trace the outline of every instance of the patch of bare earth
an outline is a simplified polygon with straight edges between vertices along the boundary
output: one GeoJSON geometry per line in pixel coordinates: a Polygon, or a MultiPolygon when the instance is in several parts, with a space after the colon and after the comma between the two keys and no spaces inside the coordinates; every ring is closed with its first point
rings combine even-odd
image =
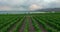
{"type": "Polygon", "coordinates": [[[27,16],[27,17],[29,21],[29,32],[35,32],[35,30],[32,24],[32,21],[30,16],[27,16]]]}

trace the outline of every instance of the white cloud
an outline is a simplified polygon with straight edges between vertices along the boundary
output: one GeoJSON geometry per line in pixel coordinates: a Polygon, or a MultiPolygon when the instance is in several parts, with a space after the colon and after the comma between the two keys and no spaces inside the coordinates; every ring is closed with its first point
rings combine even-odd
{"type": "Polygon", "coordinates": [[[24,9],[23,10],[25,9],[22,7],[21,8],[22,3],[23,5],[26,0],[0,0],[0,10],[18,10],[16,9],[20,10],[24,9]],[[7,9],[7,7],[8,7],[8,8],[7,9]]]}
{"type": "Polygon", "coordinates": [[[53,8],[60,7],[60,0],[0,0],[0,11],[1,9],[4,10],[28,10],[29,7],[34,4],[38,5],[39,7],[46,8],[53,8]],[[8,8],[7,9],[7,7],[8,7],[8,8]]]}

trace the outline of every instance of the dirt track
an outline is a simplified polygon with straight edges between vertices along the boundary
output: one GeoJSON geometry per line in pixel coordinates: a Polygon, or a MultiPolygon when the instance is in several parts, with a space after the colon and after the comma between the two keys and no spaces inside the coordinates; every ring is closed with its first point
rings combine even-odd
{"type": "Polygon", "coordinates": [[[35,30],[32,24],[32,21],[30,16],[27,17],[29,21],[29,32],[35,32],[35,30]]]}

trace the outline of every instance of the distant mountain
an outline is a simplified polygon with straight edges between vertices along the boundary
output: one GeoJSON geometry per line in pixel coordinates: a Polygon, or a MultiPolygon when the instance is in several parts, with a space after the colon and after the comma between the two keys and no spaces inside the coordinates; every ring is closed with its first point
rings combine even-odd
{"type": "Polygon", "coordinates": [[[31,12],[52,12],[50,11],[60,12],[60,8],[49,8],[47,9],[39,9],[32,11],[0,11],[0,14],[23,14],[31,12]]]}
{"type": "Polygon", "coordinates": [[[0,14],[24,14],[26,12],[20,11],[0,11],[0,14]]]}
{"type": "Polygon", "coordinates": [[[46,9],[39,9],[34,11],[41,11],[44,12],[42,11],[49,12],[53,11],[60,12],[60,8],[50,8],[46,9]]]}

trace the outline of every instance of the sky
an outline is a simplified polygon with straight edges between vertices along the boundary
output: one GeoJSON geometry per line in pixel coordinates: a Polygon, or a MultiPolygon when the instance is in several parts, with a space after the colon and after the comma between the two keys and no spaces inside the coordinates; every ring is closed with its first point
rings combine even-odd
{"type": "Polygon", "coordinates": [[[38,9],[51,8],[60,8],[60,0],[0,0],[0,11],[9,11],[13,10],[11,11],[15,10],[19,11],[17,10],[22,11],[34,10],[38,9]]]}

